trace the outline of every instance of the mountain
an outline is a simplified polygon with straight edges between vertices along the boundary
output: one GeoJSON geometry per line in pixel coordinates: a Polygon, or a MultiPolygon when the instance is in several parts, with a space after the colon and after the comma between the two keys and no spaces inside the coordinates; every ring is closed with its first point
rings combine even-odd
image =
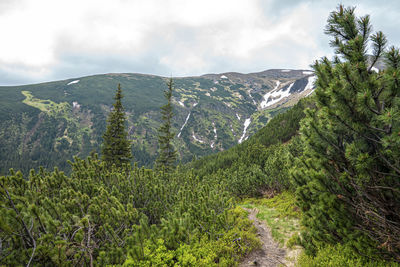
{"type": "Polygon", "coordinates": [[[277,115],[247,140],[226,150],[205,156],[189,163],[186,167],[194,170],[195,174],[201,177],[215,175],[214,179],[229,179],[228,184],[235,185],[235,179],[237,187],[230,188],[233,194],[241,197],[246,196],[252,197],[256,195],[266,188],[272,190],[281,191],[287,188],[290,180],[287,167],[292,165],[294,161],[293,156],[301,153],[297,151],[302,150],[298,134],[300,126],[300,122],[305,116],[305,110],[309,108],[315,108],[315,102],[312,98],[308,97],[302,99],[290,109],[277,115]],[[281,178],[280,185],[272,184],[281,178]],[[273,169],[275,173],[267,173],[273,169]],[[290,150],[290,158],[287,156],[290,150]]]}
{"type": "MultiPolygon", "coordinates": [[[[99,152],[107,116],[112,106],[115,90],[120,82],[124,95],[123,104],[127,114],[129,136],[133,143],[133,155],[140,165],[150,166],[156,157],[157,147],[157,130],[160,124],[160,108],[165,102],[162,91],[166,89],[166,78],[152,75],[123,73],[90,76],[32,85],[0,87],[0,173],[6,173],[10,167],[26,172],[32,168],[43,166],[47,168],[58,166],[63,170],[68,170],[69,166],[66,161],[74,156],[85,157],[92,151],[99,152]]],[[[227,149],[245,140],[263,126],[274,116],[294,105],[298,100],[312,92],[314,77],[312,72],[307,70],[287,70],[276,69],[255,73],[245,74],[232,72],[219,74],[211,74],[195,77],[174,78],[175,90],[173,95],[175,116],[173,126],[176,133],[175,146],[178,150],[181,162],[186,162],[196,157],[227,149]]]]}

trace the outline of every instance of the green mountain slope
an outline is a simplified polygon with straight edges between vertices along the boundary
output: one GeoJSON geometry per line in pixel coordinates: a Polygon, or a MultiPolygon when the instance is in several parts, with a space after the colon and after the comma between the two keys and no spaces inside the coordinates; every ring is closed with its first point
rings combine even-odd
{"type": "Polygon", "coordinates": [[[215,176],[215,179],[227,180],[231,186],[230,190],[238,196],[255,196],[259,194],[265,189],[281,191],[290,187],[288,171],[291,165],[292,156],[297,155],[302,146],[299,143],[298,134],[301,120],[305,115],[305,109],[316,106],[311,98],[305,98],[300,100],[297,104],[287,111],[277,115],[255,134],[243,143],[221,152],[206,156],[190,163],[187,166],[194,169],[195,173],[201,177],[210,176],[215,176]],[[235,180],[236,178],[239,186],[234,188],[235,180]],[[279,185],[271,180],[280,180],[279,185]]]}
{"type": "MultiPolygon", "coordinates": [[[[160,123],[159,107],[164,104],[163,94],[166,78],[157,76],[136,74],[105,74],[40,84],[6,87],[0,87],[0,173],[6,173],[9,168],[21,169],[25,172],[41,165],[48,168],[58,166],[64,170],[68,170],[69,166],[66,161],[74,156],[85,157],[92,151],[99,152],[107,115],[110,110],[117,83],[121,84],[124,96],[123,103],[127,113],[129,137],[133,142],[133,155],[140,165],[150,166],[156,157],[157,145],[157,129],[160,123]]],[[[299,70],[270,70],[258,73],[244,74],[237,73],[209,74],[198,77],[175,78],[175,91],[173,97],[175,115],[173,127],[176,134],[175,145],[179,152],[179,157],[182,162],[190,161],[195,156],[201,156],[227,149],[245,140],[263,126],[274,116],[282,112],[312,91],[312,72],[299,70]]]]}

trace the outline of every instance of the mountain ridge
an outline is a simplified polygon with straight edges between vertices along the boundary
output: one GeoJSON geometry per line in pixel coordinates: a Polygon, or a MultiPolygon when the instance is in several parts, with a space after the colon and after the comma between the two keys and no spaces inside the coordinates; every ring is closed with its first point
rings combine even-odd
{"type": "MultiPolygon", "coordinates": [[[[0,133],[1,148],[0,153],[1,160],[8,161],[0,166],[0,172],[4,173],[11,167],[27,170],[43,165],[49,168],[60,164],[62,168],[69,168],[63,162],[75,155],[85,157],[92,151],[99,152],[107,115],[110,110],[117,84],[121,84],[125,97],[123,101],[127,116],[129,136],[133,143],[133,155],[140,165],[150,166],[157,154],[157,131],[160,121],[159,107],[164,104],[163,93],[167,77],[148,74],[122,73],[107,73],[73,78],[45,83],[17,86],[0,86],[1,108],[0,125],[3,129],[0,133]]],[[[305,92],[305,80],[312,76],[312,72],[308,70],[291,70],[274,69],[247,74],[230,72],[189,77],[174,77],[175,88],[173,99],[175,113],[173,128],[176,135],[174,144],[178,151],[182,163],[191,160],[193,156],[201,156],[226,149],[245,140],[263,126],[275,115],[293,106],[298,100],[311,92],[312,88],[305,92]],[[287,90],[291,83],[293,88],[297,81],[299,90],[291,92],[287,90]],[[265,107],[260,107],[263,101],[270,104],[265,107]],[[269,99],[264,98],[271,92],[269,99]]]]}

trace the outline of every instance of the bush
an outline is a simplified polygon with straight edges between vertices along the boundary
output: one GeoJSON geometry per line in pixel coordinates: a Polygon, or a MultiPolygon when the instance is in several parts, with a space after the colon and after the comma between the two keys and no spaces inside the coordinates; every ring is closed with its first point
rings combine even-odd
{"type": "Polygon", "coordinates": [[[0,178],[0,238],[2,242],[0,249],[1,258],[0,263],[9,266],[32,264],[37,265],[93,265],[124,264],[129,253],[130,259],[146,262],[149,255],[155,260],[163,260],[167,265],[181,257],[183,261],[191,261],[192,255],[197,263],[204,249],[218,251],[214,259],[232,263],[242,254],[253,248],[256,243],[254,232],[246,232],[251,225],[240,211],[232,210],[234,202],[223,186],[212,180],[205,182],[190,173],[177,172],[166,174],[125,166],[121,169],[110,169],[95,157],[82,160],[76,158],[69,177],[58,171],[48,172],[43,169],[38,173],[32,172],[26,180],[19,171],[0,178]],[[154,253],[162,255],[157,258],[154,253]]]}
{"type": "Polygon", "coordinates": [[[302,223],[305,228],[303,232],[304,243],[307,253],[314,254],[320,241],[331,244],[344,243],[351,245],[355,252],[378,260],[382,258],[400,261],[400,173],[400,118],[399,114],[400,106],[399,82],[400,78],[400,57],[399,50],[392,48],[386,50],[386,39],[381,31],[372,35],[368,16],[356,18],[354,8],[340,7],[331,14],[325,31],[333,37],[331,44],[335,49],[336,56],[332,61],[324,58],[313,65],[317,77],[315,94],[316,108],[307,110],[305,119],[301,123],[301,133],[304,144],[304,153],[294,171],[294,176],[297,186],[298,203],[303,212],[302,223]],[[385,59],[386,69],[374,73],[372,68],[379,59],[385,59]],[[370,58],[366,53],[368,47],[373,47],[373,54],[370,58]]]}
{"type": "Polygon", "coordinates": [[[302,253],[298,261],[298,265],[301,267],[317,267],[321,266],[338,267],[379,267],[400,266],[396,263],[392,262],[369,260],[354,253],[353,249],[348,246],[339,244],[334,246],[330,245],[320,248],[317,253],[315,257],[306,255],[305,253],[302,253]]]}
{"type": "Polygon", "coordinates": [[[216,266],[234,266],[238,264],[241,258],[254,249],[261,245],[256,235],[256,230],[252,224],[247,218],[247,213],[238,207],[229,211],[228,216],[228,220],[232,223],[233,227],[229,230],[219,232],[217,240],[211,240],[205,235],[192,236],[193,241],[189,244],[184,243],[179,245],[177,249],[168,249],[163,239],[158,239],[156,243],[152,243],[147,241],[144,248],[144,255],[140,258],[136,257],[130,250],[128,259],[125,261],[124,266],[216,266]]]}

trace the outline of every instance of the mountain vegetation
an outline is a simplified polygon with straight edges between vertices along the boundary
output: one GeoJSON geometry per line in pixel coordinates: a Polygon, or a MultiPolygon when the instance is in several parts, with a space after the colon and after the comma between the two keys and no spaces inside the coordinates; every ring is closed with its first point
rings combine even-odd
{"type": "Polygon", "coordinates": [[[113,105],[113,110],[109,114],[107,121],[107,127],[106,131],[103,136],[104,141],[102,147],[102,160],[107,163],[111,167],[114,163],[117,167],[121,167],[125,164],[129,164],[132,159],[131,150],[131,145],[129,140],[127,139],[128,135],[125,129],[125,122],[126,124],[124,109],[121,101],[123,96],[122,91],[120,84],[118,84],[118,88],[115,97],[115,102],[113,105]]]}
{"type": "Polygon", "coordinates": [[[163,93],[168,103],[161,107],[162,120],[163,122],[159,129],[158,141],[159,145],[159,153],[158,157],[156,161],[156,169],[168,172],[172,171],[174,169],[176,162],[176,158],[177,158],[175,149],[173,146],[172,142],[176,134],[171,130],[172,121],[174,114],[173,115],[172,104],[173,82],[172,78],[167,82],[168,90],[163,93]]]}
{"type": "Polygon", "coordinates": [[[171,265],[175,262],[182,265],[203,266],[232,265],[245,253],[258,245],[255,233],[243,212],[234,208],[234,201],[224,189],[223,185],[211,180],[202,180],[193,175],[174,172],[167,176],[156,173],[150,170],[135,168],[123,170],[107,167],[106,163],[94,157],[83,160],[77,159],[71,164],[72,170],[70,177],[59,171],[48,172],[42,169],[37,173],[32,171],[26,180],[20,172],[12,172],[7,176],[0,177],[1,207],[0,235],[2,243],[0,263],[9,266],[28,265],[55,265],[59,266],[124,264],[128,266],[171,265]]]}
{"type": "MultiPolygon", "coordinates": [[[[50,169],[56,166],[67,173],[72,170],[66,162],[76,156],[84,159],[93,152],[100,153],[108,116],[113,107],[114,88],[120,84],[124,92],[124,105],[128,138],[132,143],[132,156],[140,166],[152,167],[158,155],[158,130],[163,122],[158,108],[166,103],[163,95],[168,79],[156,76],[126,73],[128,74],[105,74],[40,84],[8,87],[0,87],[0,174],[6,175],[9,168],[21,170],[26,176],[32,168],[38,170],[38,165],[50,169]]],[[[299,70],[271,70],[258,73],[242,74],[238,73],[210,74],[198,77],[174,78],[174,90],[170,101],[176,114],[171,122],[171,130],[177,134],[172,142],[177,152],[178,162],[184,163],[201,156],[228,149],[251,135],[264,126],[274,116],[292,106],[302,97],[310,92],[311,88],[305,89],[312,72],[299,70]],[[277,98],[280,94],[268,96],[269,103],[263,97],[273,90],[277,91],[285,89],[287,97],[277,98]],[[272,105],[261,108],[263,101],[272,105]],[[250,123],[245,127],[246,122],[250,123]]]]}
{"type": "Polygon", "coordinates": [[[274,117],[267,125],[248,140],[228,150],[215,154],[209,155],[191,163],[187,166],[194,169],[195,173],[201,177],[210,176],[214,179],[225,180],[229,183],[229,191],[237,197],[244,197],[261,196],[266,190],[272,192],[286,190],[292,187],[291,186],[289,171],[295,156],[296,157],[300,154],[302,149],[298,135],[300,121],[305,115],[304,110],[308,107],[314,106],[314,102],[308,98],[305,98],[288,111],[274,117]]]}
{"type": "Polygon", "coordinates": [[[386,39],[382,32],[372,34],[368,16],[357,18],[354,13],[354,8],[341,8],[331,14],[325,31],[334,38],[331,43],[337,55],[333,61],[324,58],[314,64],[314,69],[318,78],[315,100],[316,108],[308,111],[302,125],[304,152],[295,171],[296,190],[301,208],[304,213],[303,224],[307,230],[303,232],[304,243],[307,251],[313,254],[321,240],[332,244],[349,242],[355,251],[371,258],[383,257],[400,259],[400,121],[399,50],[394,48],[386,49],[386,39]],[[386,69],[377,73],[372,71],[373,65],[380,57],[384,57],[387,65],[386,69]],[[367,64],[366,50],[370,42],[373,49],[373,61],[371,65],[367,64]]]}
{"type": "MultiPolygon", "coordinates": [[[[331,44],[337,53],[333,59],[323,58],[313,65],[316,77],[314,94],[288,106],[276,105],[275,114],[263,128],[249,138],[235,139],[241,143],[212,155],[204,156],[165,172],[127,164],[123,169],[99,159],[95,153],[83,160],[77,157],[67,163],[72,170],[67,174],[56,167],[53,172],[42,168],[30,171],[29,175],[11,169],[8,175],[0,177],[0,264],[9,266],[22,265],[49,265],[70,266],[74,265],[175,266],[236,266],[247,254],[261,246],[256,231],[242,207],[259,208],[261,217],[267,220],[274,237],[285,247],[300,245],[304,250],[296,263],[301,266],[399,266],[400,262],[400,209],[399,159],[400,147],[400,51],[393,47],[387,48],[387,42],[381,31],[372,35],[368,16],[357,18],[354,8],[339,7],[329,15],[326,33],[333,37],[331,44]],[[385,60],[385,66],[382,70],[373,69],[382,56],[385,60]],[[372,58],[366,54],[368,44],[373,50],[372,58]],[[287,222],[300,224],[290,227],[287,222]],[[285,229],[284,233],[279,232],[280,227],[285,229]]],[[[69,104],[50,100],[46,101],[24,90],[26,112],[32,108],[40,118],[54,118],[53,122],[65,120],[65,125],[76,125],[85,121],[64,117],[69,104]]],[[[175,145],[179,144],[171,126],[173,93],[181,88],[170,79],[164,96],[168,103],[162,107],[164,126],[158,129],[175,145]]],[[[284,85],[277,85],[271,92],[297,87],[295,80],[284,85]]],[[[213,134],[218,117],[210,117],[208,130],[213,134]]],[[[262,109],[251,115],[252,120],[266,110],[262,109]]],[[[188,116],[195,115],[194,102],[188,116]]],[[[264,98],[263,107],[274,99],[264,98]]],[[[313,76],[306,76],[306,83],[314,80],[313,76]]],[[[180,133],[188,128],[186,119],[180,133]]],[[[32,121],[25,119],[25,130],[32,121]]],[[[201,79],[212,79],[212,74],[201,79]]]]}
{"type": "MultiPolygon", "coordinates": [[[[235,201],[224,188],[222,184],[212,180],[200,179],[191,172],[174,171],[169,148],[165,163],[161,161],[161,172],[130,166],[125,160],[130,154],[129,146],[124,129],[124,118],[121,87],[119,85],[115,98],[114,110],[110,113],[109,122],[104,138],[104,151],[106,155],[100,160],[95,155],[84,160],[76,158],[71,162],[72,172],[69,177],[56,168],[52,173],[41,168],[37,174],[33,169],[26,180],[20,171],[10,170],[10,175],[0,177],[1,214],[0,226],[1,232],[0,263],[11,266],[22,265],[53,265],[62,266],[123,264],[127,266],[175,265],[192,266],[226,266],[233,265],[244,255],[259,245],[253,226],[245,217],[245,212],[235,208],[235,201]],[[114,146],[120,149],[115,153],[114,146]]],[[[166,127],[161,127],[161,134],[165,133],[172,138],[168,128],[172,114],[170,102],[173,84],[171,79],[168,84],[169,90],[164,93],[168,103],[162,107],[166,127]]]]}
{"type": "Polygon", "coordinates": [[[393,47],[386,49],[386,39],[380,31],[372,35],[368,16],[357,18],[353,9],[340,6],[337,11],[332,12],[329,18],[326,32],[334,38],[331,44],[336,50],[337,56],[331,61],[324,57],[313,66],[317,77],[315,95],[310,99],[303,99],[290,110],[275,117],[266,126],[244,143],[226,151],[205,157],[191,164],[200,177],[212,177],[226,182],[228,191],[239,197],[271,195],[288,190],[296,193],[298,206],[302,212],[302,232],[299,242],[305,249],[305,255],[300,263],[306,266],[318,266],[327,264],[352,266],[351,262],[358,266],[396,265],[400,260],[399,247],[400,200],[399,185],[399,115],[399,50],[393,47]],[[380,71],[372,70],[381,57],[385,57],[386,67],[380,71]],[[373,49],[372,61],[366,54],[367,46],[370,42],[373,49]],[[340,250],[346,251],[345,257],[339,257],[340,250]],[[330,253],[333,258],[327,259],[330,253]]]}

